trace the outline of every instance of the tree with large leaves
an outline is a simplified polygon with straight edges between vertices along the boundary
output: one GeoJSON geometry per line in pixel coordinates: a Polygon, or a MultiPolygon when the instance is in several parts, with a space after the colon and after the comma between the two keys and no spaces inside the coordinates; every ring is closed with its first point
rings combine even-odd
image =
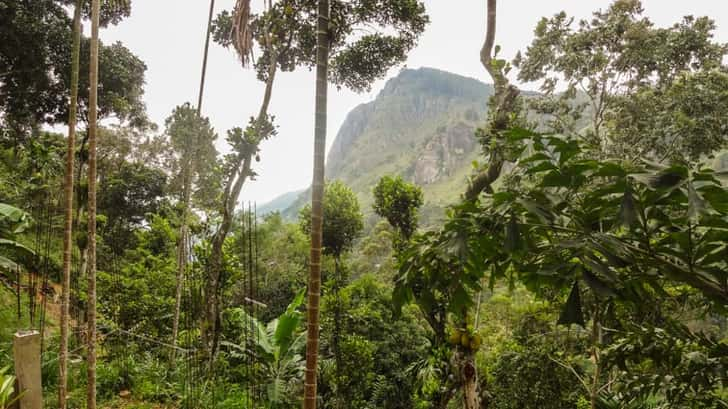
{"type": "Polygon", "coordinates": [[[265,386],[267,402],[266,407],[273,409],[292,407],[297,401],[300,395],[300,383],[304,370],[304,358],[302,354],[305,343],[306,333],[300,329],[304,314],[298,310],[304,302],[305,291],[301,290],[281,315],[266,324],[249,315],[244,309],[240,308],[229,310],[225,317],[232,327],[239,327],[241,335],[252,328],[253,335],[234,342],[223,342],[222,346],[227,349],[233,358],[241,358],[252,357],[259,366],[260,373],[265,386]]]}
{"type": "MultiPolygon", "coordinates": [[[[256,173],[252,170],[253,160],[259,160],[260,143],[275,135],[277,131],[269,111],[275,77],[277,72],[277,58],[279,50],[269,34],[273,18],[269,12],[263,14],[269,16],[261,22],[264,26],[261,37],[257,38],[260,47],[267,51],[268,69],[265,74],[259,77],[265,84],[264,96],[257,116],[251,118],[246,129],[236,128],[228,131],[226,140],[232,148],[232,153],[225,156],[222,166],[223,174],[223,181],[221,201],[219,208],[220,223],[211,240],[211,253],[207,267],[207,279],[205,285],[205,313],[202,329],[203,342],[207,351],[209,363],[213,362],[217,351],[221,329],[220,313],[221,309],[220,295],[224,282],[224,260],[223,247],[232,227],[235,207],[244,184],[247,180],[255,178],[256,173]]],[[[248,57],[252,51],[253,44],[249,33],[252,23],[250,19],[250,0],[239,0],[235,9],[236,24],[228,27],[228,31],[216,32],[216,40],[226,46],[234,46],[244,66],[248,64],[248,57]],[[244,41],[231,41],[242,36],[244,41]],[[236,37],[239,30],[244,33],[236,37]]],[[[268,11],[273,6],[269,3],[265,3],[268,11]]]]}
{"type": "Polygon", "coordinates": [[[518,78],[525,82],[539,81],[544,95],[533,100],[533,108],[545,115],[549,127],[557,132],[585,139],[596,154],[621,156],[631,160],[647,156],[660,160],[680,158],[694,160],[726,145],[725,132],[726,103],[725,88],[726,76],[723,62],[728,46],[714,41],[715,23],[707,17],[686,17],[671,27],[659,28],[645,16],[640,0],[616,0],[605,10],[595,12],[592,19],[577,22],[563,12],[541,20],[536,27],[534,39],[523,56],[519,54],[514,62],[519,69],[518,78]],[[566,91],[560,93],[558,85],[566,86],[566,91]]]}
{"type": "Polygon", "coordinates": [[[27,230],[30,226],[30,216],[22,210],[7,204],[0,203],[0,269],[8,272],[15,271],[21,266],[30,261],[31,257],[35,254],[33,250],[17,241],[17,236],[27,230]]]}
{"type": "Polygon", "coordinates": [[[504,137],[504,133],[510,128],[522,122],[520,91],[506,78],[510,67],[505,60],[496,58],[500,48],[495,45],[497,17],[497,0],[487,0],[486,32],[484,43],[480,53],[480,61],[493,80],[495,92],[489,103],[488,121],[485,127],[477,131],[476,135],[488,160],[486,165],[478,167],[463,195],[463,203],[453,208],[449,219],[440,231],[426,233],[414,239],[409,246],[398,253],[400,274],[395,283],[394,300],[398,309],[406,302],[415,301],[425,317],[433,332],[433,350],[436,355],[444,356],[442,381],[445,385],[433,399],[438,407],[446,407],[458,389],[462,389],[464,408],[474,409],[480,406],[475,355],[480,345],[480,337],[472,323],[473,293],[481,291],[481,281],[487,267],[482,260],[469,260],[466,255],[470,247],[482,248],[480,244],[472,240],[467,233],[476,228],[463,215],[479,202],[480,195],[484,192],[493,194],[494,185],[501,176],[505,163],[515,155],[512,145],[504,137]],[[452,328],[449,340],[453,347],[446,344],[446,330],[449,324],[452,328]]]}
{"type": "Polygon", "coordinates": [[[720,307],[728,303],[724,255],[726,235],[725,222],[728,193],[713,170],[703,167],[693,168],[683,165],[662,166],[648,163],[641,166],[624,166],[615,161],[594,161],[578,141],[565,141],[557,136],[546,136],[515,130],[511,137],[525,141],[524,156],[512,177],[520,182],[487,198],[483,204],[481,223],[503,220],[492,234],[502,234],[501,239],[506,245],[493,279],[518,276],[530,288],[537,291],[545,286],[572,290],[559,322],[565,324],[584,324],[579,287],[587,288],[591,295],[591,358],[594,364],[592,378],[587,388],[593,408],[597,406],[604,391],[600,374],[607,368],[601,357],[604,347],[604,326],[617,306],[638,312],[647,308],[644,302],[651,299],[656,303],[679,287],[691,288],[720,307]]]}

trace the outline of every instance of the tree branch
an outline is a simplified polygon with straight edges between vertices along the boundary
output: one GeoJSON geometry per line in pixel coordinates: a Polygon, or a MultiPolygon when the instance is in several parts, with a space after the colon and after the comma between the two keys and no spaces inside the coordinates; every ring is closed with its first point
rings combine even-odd
{"type": "MultiPolygon", "coordinates": [[[[480,60],[486,70],[493,79],[495,91],[491,104],[490,118],[486,133],[490,140],[499,138],[501,133],[512,126],[512,116],[517,110],[519,91],[516,87],[510,84],[504,72],[504,67],[500,67],[495,64],[493,52],[495,41],[496,25],[497,21],[496,14],[496,0],[487,0],[487,18],[486,37],[480,53],[480,60]]],[[[493,193],[492,185],[500,176],[505,160],[502,150],[497,147],[491,150],[488,168],[482,171],[471,180],[464,196],[465,200],[472,201],[476,200],[483,191],[493,193]]]]}

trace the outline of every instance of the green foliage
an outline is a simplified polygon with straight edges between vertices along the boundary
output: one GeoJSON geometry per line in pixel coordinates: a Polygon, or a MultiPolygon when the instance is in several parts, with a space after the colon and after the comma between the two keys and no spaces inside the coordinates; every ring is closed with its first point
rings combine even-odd
{"type": "MultiPolygon", "coordinates": [[[[728,295],[719,283],[725,280],[725,262],[714,257],[723,249],[725,216],[728,194],[712,170],[705,168],[689,168],[685,165],[626,167],[615,162],[595,161],[584,156],[579,142],[565,141],[557,137],[531,135],[530,151],[513,177],[531,183],[498,193],[487,199],[485,204],[490,210],[489,221],[507,214],[517,221],[520,245],[508,253],[524,280],[535,288],[550,280],[560,286],[566,281],[580,279],[600,298],[614,297],[639,303],[650,287],[659,292],[665,280],[690,285],[716,301],[726,302],[728,295]]],[[[506,239],[512,233],[501,223],[506,239]]]]}
{"type": "MultiPolygon", "coordinates": [[[[324,253],[338,258],[345,252],[350,250],[363,229],[363,218],[357,198],[351,189],[342,182],[334,181],[326,184],[324,193],[323,226],[323,249],[324,253]]],[[[311,208],[308,204],[300,211],[299,216],[301,228],[306,234],[310,234],[311,208]]]]}
{"type": "MultiPolygon", "coordinates": [[[[136,229],[144,223],[149,221],[149,215],[160,212],[166,199],[167,177],[163,170],[150,167],[140,162],[128,162],[124,161],[118,168],[109,170],[105,182],[100,187],[98,202],[99,211],[105,218],[105,222],[98,228],[105,242],[117,257],[122,255],[126,249],[132,249],[135,245],[136,229]]],[[[107,266],[103,264],[105,259],[101,258],[102,266],[107,266]]]]}
{"type": "MultiPolygon", "coordinates": [[[[256,268],[262,278],[262,282],[256,294],[256,299],[268,307],[260,311],[259,320],[267,322],[277,317],[286,310],[289,302],[306,283],[304,272],[308,269],[309,246],[308,238],[301,230],[297,224],[286,223],[278,213],[273,213],[258,222],[257,228],[258,258],[256,268]]],[[[233,271],[231,281],[243,279],[238,275],[248,267],[244,264],[249,260],[241,260],[239,249],[248,247],[250,237],[242,237],[238,231],[231,242],[231,251],[235,256],[229,261],[233,271]]],[[[233,305],[244,303],[245,290],[234,286],[231,290],[233,305]]],[[[246,217],[247,213],[241,216],[246,217]]]]}
{"type": "Polygon", "coordinates": [[[175,108],[165,123],[166,128],[165,133],[169,139],[170,144],[175,153],[175,159],[171,165],[174,178],[171,183],[175,191],[182,197],[184,188],[185,170],[189,168],[193,196],[195,197],[197,202],[207,208],[213,208],[215,201],[219,197],[220,181],[217,172],[217,151],[214,145],[217,135],[212,127],[208,118],[200,118],[197,114],[197,110],[187,103],[175,108]]]}
{"type": "Polygon", "coordinates": [[[705,70],[694,73],[685,72],[678,76],[665,89],[651,88],[641,89],[628,97],[620,98],[616,112],[610,117],[616,139],[635,142],[641,150],[645,150],[648,144],[655,144],[654,148],[659,158],[667,158],[678,161],[686,159],[696,161],[713,154],[726,146],[726,139],[723,131],[726,127],[725,118],[728,111],[728,94],[725,89],[728,85],[728,75],[722,70],[705,70]]]}
{"type": "Polygon", "coordinates": [[[397,317],[391,309],[391,291],[376,275],[366,274],[342,289],[338,295],[328,294],[323,298],[322,311],[322,334],[323,356],[332,356],[336,308],[344,311],[339,320],[340,340],[339,344],[342,367],[336,369],[333,357],[322,362],[321,391],[325,407],[400,408],[413,408],[418,382],[407,368],[420,362],[427,350],[427,333],[412,309],[406,309],[397,317]],[[347,401],[341,402],[342,397],[347,401]]]}
{"type": "Polygon", "coordinates": [[[673,407],[684,408],[712,408],[726,405],[722,382],[728,366],[728,347],[725,343],[701,333],[696,333],[681,325],[672,323],[665,328],[633,326],[613,343],[606,352],[607,359],[613,365],[619,368],[620,387],[614,391],[615,399],[628,403],[639,402],[647,396],[663,396],[673,407]]]}
{"type": "Polygon", "coordinates": [[[267,324],[261,323],[242,308],[233,309],[226,312],[226,320],[238,330],[237,340],[231,341],[225,341],[220,344],[228,350],[230,357],[240,359],[249,356],[253,358],[259,366],[258,370],[265,388],[268,408],[289,408],[297,402],[302,377],[304,370],[304,358],[301,352],[305,345],[306,333],[300,330],[303,314],[298,310],[304,301],[305,290],[300,290],[284,313],[267,324]]]}
{"type": "Polygon", "coordinates": [[[546,345],[540,348],[526,349],[520,352],[507,352],[501,355],[492,373],[493,382],[488,392],[493,396],[492,407],[496,409],[576,409],[578,400],[582,392],[581,386],[575,380],[571,372],[558,364],[552,358],[552,353],[546,345]]]}
{"type": "MultiPolygon", "coordinates": [[[[331,2],[330,41],[330,80],[340,87],[344,86],[356,91],[367,91],[374,81],[383,77],[390,68],[404,62],[409,51],[415,47],[416,43],[429,21],[422,2],[414,0],[342,1],[336,0],[331,2]]],[[[255,66],[259,79],[264,80],[268,77],[271,52],[276,52],[278,68],[283,71],[292,71],[299,67],[315,68],[317,3],[306,0],[283,0],[273,3],[272,8],[254,17],[251,25],[255,42],[262,48],[262,55],[256,61],[255,66]]],[[[232,15],[225,10],[214,22],[214,40],[227,48],[231,45],[232,15]]]]}
{"type": "Polygon", "coordinates": [[[8,121],[14,122],[18,127],[52,119],[55,113],[61,110],[66,101],[60,96],[69,94],[64,90],[55,90],[56,82],[48,73],[62,75],[65,70],[70,73],[70,64],[63,67],[57,67],[53,65],[66,51],[70,60],[69,40],[71,32],[71,24],[66,12],[62,7],[51,0],[28,2],[20,2],[13,0],[0,1],[0,69],[3,74],[3,80],[0,86],[0,109],[6,116],[8,121]]]}
{"type": "Polygon", "coordinates": [[[519,79],[526,82],[541,81],[545,97],[537,99],[536,110],[549,115],[554,130],[570,135],[577,134],[587,140],[595,151],[632,159],[643,157],[678,157],[695,160],[726,144],[721,124],[726,111],[724,57],[728,51],[728,46],[714,41],[715,23],[707,17],[688,17],[668,28],[658,28],[645,16],[640,0],[617,0],[605,10],[596,12],[591,20],[582,20],[577,24],[563,12],[540,21],[535,30],[535,38],[523,57],[517,56],[515,64],[519,69],[519,79]],[[556,88],[559,82],[565,83],[567,91],[557,95],[556,88]],[[591,117],[587,123],[581,119],[591,117]]]}
{"type": "MultiPolygon", "coordinates": [[[[4,125],[19,137],[24,137],[27,130],[39,124],[64,123],[68,118],[68,103],[71,69],[71,20],[64,6],[68,1],[43,0],[30,2],[0,1],[0,70],[3,74],[3,80],[0,86],[0,111],[4,113],[4,125]]],[[[101,46],[99,54],[99,114],[101,118],[112,115],[137,127],[146,128],[149,124],[142,98],[146,65],[121,44],[117,43],[109,46],[101,46]]],[[[87,117],[88,95],[88,64],[89,40],[84,38],[81,45],[79,100],[79,116],[82,120],[87,117]]],[[[123,8],[106,5],[104,9],[105,22],[117,22],[129,12],[128,7],[123,8]]]]}
{"type": "Polygon", "coordinates": [[[25,212],[19,209],[4,203],[0,203],[0,270],[8,272],[15,271],[19,265],[28,265],[35,253],[33,250],[17,241],[17,236],[30,227],[30,216],[25,212]]]}
{"type": "MultiPolygon", "coordinates": [[[[177,233],[168,220],[158,215],[150,217],[148,229],[135,231],[135,249],[126,252],[123,264],[114,259],[109,263],[110,271],[99,271],[98,278],[99,292],[102,296],[99,309],[103,316],[113,320],[114,325],[152,337],[165,339],[171,328],[171,315],[174,308],[175,292],[175,254],[177,233]]],[[[113,337],[109,339],[110,347],[125,342],[125,337],[117,338],[113,337]]],[[[111,354],[122,353],[114,348],[111,354]]]]}
{"type": "Polygon", "coordinates": [[[373,207],[376,213],[387,220],[401,235],[404,240],[408,240],[417,228],[418,222],[417,210],[423,205],[423,197],[422,190],[415,185],[407,183],[399,176],[395,178],[388,176],[383,176],[375,187],[373,191],[375,203],[373,207]]]}
{"type": "Polygon", "coordinates": [[[8,374],[10,367],[6,367],[4,368],[0,368],[0,409],[11,408],[14,403],[21,397],[19,396],[14,396],[15,388],[15,376],[8,374]]]}
{"type": "Polygon", "coordinates": [[[395,270],[394,245],[397,235],[393,228],[386,221],[382,220],[374,226],[372,230],[361,239],[355,247],[351,255],[347,260],[353,276],[355,278],[368,273],[373,273],[387,282],[392,282],[394,277],[395,270]]]}

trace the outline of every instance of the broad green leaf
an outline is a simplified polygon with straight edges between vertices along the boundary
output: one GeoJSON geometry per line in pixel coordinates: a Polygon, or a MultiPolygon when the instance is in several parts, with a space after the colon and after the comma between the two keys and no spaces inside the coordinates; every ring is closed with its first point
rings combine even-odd
{"type": "Polygon", "coordinates": [[[551,213],[545,208],[539,204],[526,198],[521,198],[516,201],[523,206],[528,212],[537,216],[541,223],[547,224],[552,222],[555,216],[551,213]]]}
{"type": "Polygon", "coordinates": [[[11,260],[7,258],[0,255],[0,270],[10,271],[14,271],[18,269],[18,264],[11,260]]]}
{"type": "Polygon", "coordinates": [[[576,280],[573,285],[570,293],[558,320],[557,325],[567,325],[576,324],[585,327],[584,317],[581,302],[580,292],[578,282],[576,280]]]}
{"type": "Polygon", "coordinates": [[[0,248],[4,248],[9,250],[18,251],[26,255],[30,256],[35,255],[34,251],[28,247],[16,241],[0,238],[0,248]]]}
{"type": "Polygon", "coordinates": [[[590,271],[585,268],[582,271],[584,280],[591,289],[599,296],[605,298],[616,296],[616,292],[608,285],[600,279],[590,271]]]}
{"type": "Polygon", "coordinates": [[[511,216],[506,227],[505,248],[508,253],[513,252],[519,250],[521,247],[521,243],[520,230],[518,222],[515,216],[511,216]]]}
{"type": "Polygon", "coordinates": [[[611,267],[603,262],[602,260],[596,257],[591,254],[584,256],[582,261],[589,267],[590,271],[598,272],[602,278],[612,283],[617,282],[617,276],[615,272],[611,270],[611,267]]]}
{"type": "Polygon", "coordinates": [[[688,172],[686,168],[682,166],[674,166],[650,176],[649,180],[649,184],[653,189],[664,190],[672,189],[678,186],[688,178],[688,172]]]}
{"type": "Polygon", "coordinates": [[[548,172],[541,180],[540,186],[545,187],[555,187],[566,188],[570,187],[572,183],[572,179],[567,175],[565,175],[556,170],[548,172]]]}
{"type": "Polygon", "coordinates": [[[614,163],[601,163],[598,170],[592,174],[593,176],[604,177],[624,177],[628,174],[625,169],[619,165],[614,163]]]}
{"type": "Polygon", "coordinates": [[[525,139],[529,139],[539,135],[538,134],[530,130],[524,128],[514,127],[504,133],[507,139],[514,141],[519,141],[525,139]]]}
{"type": "Polygon", "coordinates": [[[719,212],[724,214],[728,213],[728,190],[727,190],[721,186],[715,185],[709,185],[699,188],[698,190],[702,196],[710,205],[714,209],[719,212]]]}

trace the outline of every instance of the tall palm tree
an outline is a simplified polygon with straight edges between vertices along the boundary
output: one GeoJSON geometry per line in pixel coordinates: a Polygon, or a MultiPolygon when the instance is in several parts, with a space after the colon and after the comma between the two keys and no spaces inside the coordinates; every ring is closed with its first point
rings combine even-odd
{"type": "Polygon", "coordinates": [[[89,92],[88,151],[88,280],[88,310],[87,314],[88,326],[87,373],[88,377],[87,386],[87,409],[96,409],[96,187],[97,159],[96,151],[98,124],[97,125],[98,85],[99,30],[100,0],[92,0],[91,15],[92,24],[90,52],[89,92]]]}
{"type": "Polygon", "coordinates": [[[307,319],[306,365],[304,387],[304,409],[315,409],[317,402],[317,373],[319,338],[319,310],[321,291],[321,265],[323,210],[325,150],[327,126],[327,98],[328,76],[329,42],[329,0],[318,0],[317,34],[315,119],[314,166],[312,189],[310,271],[308,288],[307,319]]]}
{"type": "Polygon", "coordinates": [[[80,56],[81,22],[82,0],[77,0],[75,5],[73,25],[72,41],[71,82],[68,125],[69,129],[67,146],[65,175],[64,180],[64,218],[63,255],[62,293],[61,310],[61,333],[59,357],[59,384],[58,389],[60,409],[66,409],[67,383],[67,367],[69,320],[71,257],[73,241],[72,235],[73,215],[74,169],[75,147],[75,136],[76,130],[80,56]]]}

